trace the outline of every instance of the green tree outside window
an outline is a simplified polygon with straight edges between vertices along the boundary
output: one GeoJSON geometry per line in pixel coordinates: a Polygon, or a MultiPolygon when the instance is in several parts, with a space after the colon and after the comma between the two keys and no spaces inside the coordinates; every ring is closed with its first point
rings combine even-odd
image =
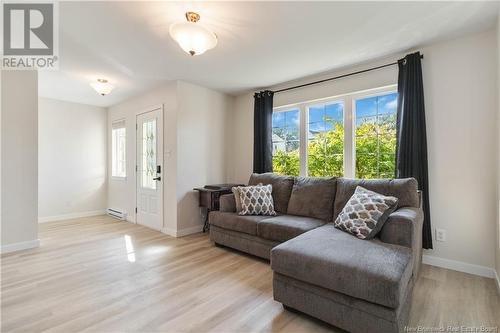
{"type": "MultiPolygon", "coordinates": [[[[396,114],[387,114],[373,119],[361,121],[356,127],[356,165],[355,172],[356,178],[393,178],[395,170],[395,158],[396,136],[395,124],[396,114]]],[[[317,134],[308,142],[308,176],[344,176],[343,162],[344,128],[342,123],[327,119],[333,126],[333,130],[317,134]]],[[[276,150],[273,157],[273,168],[275,173],[298,176],[300,167],[299,150],[298,144],[295,150],[276,150]]]]}

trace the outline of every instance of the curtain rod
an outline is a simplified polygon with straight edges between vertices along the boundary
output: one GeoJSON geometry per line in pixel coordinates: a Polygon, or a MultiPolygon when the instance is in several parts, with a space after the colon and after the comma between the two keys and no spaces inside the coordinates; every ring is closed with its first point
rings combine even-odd
{"type": "MultiPolygon", "coordinates": [[[[320,80],[295,86],[290,87],[277,90],[276,90],[272,92],[277,93],[304,87],[321,83],[338,79],[346,77],[363,73],[395,65],[399,64],[397,60],[396,62],[386,64],[366,69],[338,76],[320,80]]],[[[422,60],[424,57],[422,54],[420,57],[422,60]]]]}

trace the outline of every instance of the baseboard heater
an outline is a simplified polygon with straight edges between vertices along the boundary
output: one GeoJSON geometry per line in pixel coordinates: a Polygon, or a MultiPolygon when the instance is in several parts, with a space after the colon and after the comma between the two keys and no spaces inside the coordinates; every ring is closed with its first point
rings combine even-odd
{"type": "Polygon", "coordinates": [[[112,217],[116,218],[120,220],[126,220],[126,213],[115,209],[109,208],[107,210],[107,215],[111,216],[112,217]]]}

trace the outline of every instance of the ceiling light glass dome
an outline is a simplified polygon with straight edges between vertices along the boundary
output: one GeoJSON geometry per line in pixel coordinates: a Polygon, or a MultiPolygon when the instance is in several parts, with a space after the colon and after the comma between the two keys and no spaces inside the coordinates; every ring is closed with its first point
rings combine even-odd
{"type": "Polygon", "coordinates": [[[186,14],[187,22],[175,23],[170,26],[170,35],[179,45],[185,52],[193,56],[202,54],[208,50],[214,48],[217,44],[217,38],[215,34],[197,22],[200,18],[199,14],[192,12],[187,12],[186,14]]]}

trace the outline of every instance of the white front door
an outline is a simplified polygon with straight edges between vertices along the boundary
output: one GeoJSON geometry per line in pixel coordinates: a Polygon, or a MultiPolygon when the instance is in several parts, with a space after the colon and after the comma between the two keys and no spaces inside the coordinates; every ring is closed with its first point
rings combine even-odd
{"type": "Polygon", "coordinates": [[[163,162],[163,112],[162,107],[148,112],[137,115],[137,155],[136,159],[137,163],[136,182],[137,189],[136,194],[136,208],[137,206],[136,219],[137,223],[156,230],[161,230],[163,226],[163,181],[164,177],[163,162]]]}

